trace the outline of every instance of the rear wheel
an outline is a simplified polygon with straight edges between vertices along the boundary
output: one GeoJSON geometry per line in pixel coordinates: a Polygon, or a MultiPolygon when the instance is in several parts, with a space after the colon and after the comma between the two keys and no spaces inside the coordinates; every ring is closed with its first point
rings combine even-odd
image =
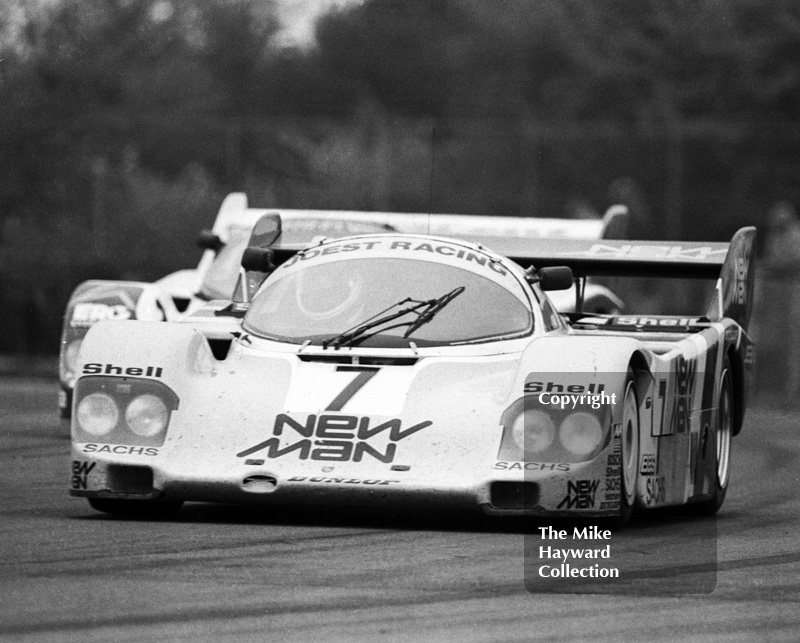
{"type": "Polygon", "coordinates": [[[181,501],[135,500],[107,498],[88,498],[89,505],[95,510],[117,516],[128,517],[157,519],[173,517],[179,510],[184,502],[181,501]]]}
{"type": "Polygon", "coordinates": [[[707,499],[698,503],[691,504],[686,508],[695,515],[713,516],[720,509],[725,499],[729,482],[731,465],[731,450],[733,429],[732,378],[730,363],[726,356],[724,363],[722,375],[720,379],[720,387],[716,426],[713,434],[715,454],[715,473],[712,488],[712,495],[707,499]]]}

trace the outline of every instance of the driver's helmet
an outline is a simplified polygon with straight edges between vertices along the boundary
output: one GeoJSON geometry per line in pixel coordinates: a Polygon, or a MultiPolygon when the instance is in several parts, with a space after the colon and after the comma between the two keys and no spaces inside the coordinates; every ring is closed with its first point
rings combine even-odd
{"type": "Polygon", "coordinates": [[[364,292],[364,278],[350,261],[335,261],[310,269],[299,271],[296,292],[297,305],[301,312],[309,318],[317,320],[333,319],[342,315],[351,313],[358,304],[364,292]]]}

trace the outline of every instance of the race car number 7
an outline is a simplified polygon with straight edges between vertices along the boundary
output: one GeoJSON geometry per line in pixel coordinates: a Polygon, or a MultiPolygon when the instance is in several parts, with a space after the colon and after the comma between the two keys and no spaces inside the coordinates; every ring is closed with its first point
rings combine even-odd
{"type": "Polygon", "coordinates": [[[341,365],[336,368],[337,372],[353,372],[358,373],[335,397],[325,409],[327,411],[341,411],[347,402],[376,375],[380,369],[377,367],[369,367],[354,365],[341,365]]]}

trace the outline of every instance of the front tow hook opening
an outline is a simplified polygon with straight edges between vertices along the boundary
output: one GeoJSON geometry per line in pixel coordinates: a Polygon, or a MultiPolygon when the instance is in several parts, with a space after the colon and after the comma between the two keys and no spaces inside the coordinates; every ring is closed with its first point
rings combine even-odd
{"type": "Polygon", "coordinates": [[[246,491],[252,493],[271,493],[275,491],[277,487],[277,477],[270,475],[251,475],[244,478],[242,482],[242,488],[246,491]]]}

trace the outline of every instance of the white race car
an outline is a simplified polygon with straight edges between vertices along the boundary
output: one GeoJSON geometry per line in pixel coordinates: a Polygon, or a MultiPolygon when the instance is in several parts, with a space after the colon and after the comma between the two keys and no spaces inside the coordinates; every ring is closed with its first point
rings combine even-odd
{"type": "MultiPolygon", "coordinates": [[[[752,347],[747,335],[752,300],[754,229],[742,229],[729,244],[566,240],[506,240],[502,255],[474,243],[436,236],[395,233],[363,235],[324,241],[301,249],[273,243],[257,244],[245,252],[235,301],[214,301],[178,324],[106,320],[90,328],[79,354],[72,426],[72,495],[86,497],[95,509],[117,515],[167,515],[187,501],[294,504],[325,503],[479,507],[491,515],[561,515],[602,518],[623,525],[635,507],[648,508],[689,504],[705,514],[719,509],[728,489],[732,438],[742,427],[752,347]],[[709,308],[687,317],[559,314],[544,292],[572,287],[574,279],[597,273],[717,279],[716,298],[709,308]]],[[[267,232],[280,224],[274,215],[264,219],[267,232]]]]}

